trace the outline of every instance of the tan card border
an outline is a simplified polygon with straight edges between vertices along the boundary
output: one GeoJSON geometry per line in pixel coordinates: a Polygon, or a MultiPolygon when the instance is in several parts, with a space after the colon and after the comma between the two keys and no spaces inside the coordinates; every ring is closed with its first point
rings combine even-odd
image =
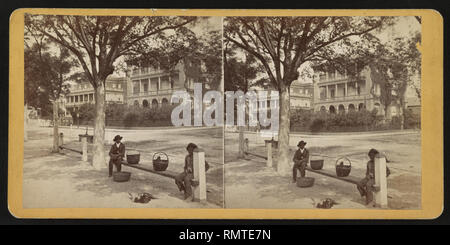
{"type": "Polygon", "coordinates": [[[87,218],[178,219],[432,219],[438,217],[443,211],[443,34],[443,19],[439,12],[432,10],[255,10],[211,10],[127,9],[17,9],[10,16],[10,70],[9,93],[8,182],[8,207],[13,216],[20,218],[87,218]],[[341,209],[320,210],[316,209],[177,209],[131,208],[60,208],[24,209],[22,203],[23,151],[23,137],[24,65],[24,13],[45,14],[76,15],[180,15],[203,16],[291,16],[295,15],[310,16],[422,16],[422,85],[422,197],[422,210],[341,209]]]}

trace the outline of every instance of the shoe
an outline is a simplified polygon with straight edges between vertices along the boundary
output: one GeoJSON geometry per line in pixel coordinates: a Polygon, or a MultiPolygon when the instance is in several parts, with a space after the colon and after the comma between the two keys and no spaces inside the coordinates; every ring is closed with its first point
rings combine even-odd
{"type": "Polygon", "coordinates": [[[185,196],[185,200],[188,201],[193,201],[193,195],[188,195],[190,196],[185,196]]]}

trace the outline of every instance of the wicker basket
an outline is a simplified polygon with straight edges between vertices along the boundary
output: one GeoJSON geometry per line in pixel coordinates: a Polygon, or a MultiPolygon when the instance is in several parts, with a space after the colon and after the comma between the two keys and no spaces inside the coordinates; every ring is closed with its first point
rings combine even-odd
{"type": "Polygon", "coordinates": [[[156,171],[165,171],[167,168],[169,163],[169,159],[166,153],[162,152],[158,152],[153,155],[153,169],[156,171]]]}
{"type": "Polygon", "coordinates": [[[323,168],[324,160],[322,159],[318,160],[310,160],[310,167],[314,170],[319,170],[323,168]]]}
{"type": "Polygon", "coordinates": [[[336,175],[339,177],[345,177],[349,175],[351,171],[351,160],[346,157],[341,157],[336,160],[336,175]]]}
{"type": "Polygon", "coordinates": [[[130,164],[138,164],[140,160],[140,153],[136,151],[129,151],[131,152],[127,152],[126,157],[127,163],[130,164]]]}
{"type": "Polygon", "coordinates": [[[126,182],[130,180],[131,174],[130,172],[117,172],[113,173],[113,181],[118,182],[126,182]]]}
{"type": "Polygon", "coordinates": [[[314,185],[314,181],[315,179],[311,177],[299,177],[296,182],[298,187],[304,188],[308,187],[312,187],[314,185]]]}

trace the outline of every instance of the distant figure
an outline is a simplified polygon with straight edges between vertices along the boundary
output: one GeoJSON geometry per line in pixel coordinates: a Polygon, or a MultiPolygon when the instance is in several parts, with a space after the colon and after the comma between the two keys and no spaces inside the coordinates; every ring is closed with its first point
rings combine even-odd
{"type": "Polygon", "coordinates": [[[294,163],[293,168],[293,183],[295,183],[297,179],[297,170],[301,171],[300,172],[301,177],[305,177],[305,171],[307,164],[309,160],[309,151],[305,148],[306,142],[302,140],[297,145],[299,148],[296,152],[293,159],[294,163]]]}
{"type": "MultiPolygon", "coordinates": [[[[375,157],[379,152],[375,149],[369,149],[371,150],[367,153],[370,159],[367,163],[366,176],[357,184],[357,188],[360,193],[361,197],[366,197],[366,205],[367,205],[373,201],[373,191],[376,189],[374,188],[375,182],[375,166],[374,161],[375,157]]],[[[388,167],[386,167],[386,177],[390,176],[390,171],[388,167]]]]}
{"type": "Polygon", "coordinates": [[[121,163],[124,157],[125,153],[125,146],[121,141],[122,137],[120,135],[116,135],[113,140],[115,142],[111,147],[109,154],[110,158],[109,165],[109,177],[111,177],[113,172],[113,165],[117,166],[116,167],[117,172],[121,172],[121,163]]]}
{"type": "MultiPolygon", "coordinates": [[[[175,177],[175,182],[179,189],[179,191],[184,191],[184,196],[185,200],[191,199],[193,198],[192,191],[192,180],[194,179],[193,168],[193,154],[194,150],[198,147],[193,143],[189,143],[186,149],[188,151],[188,155],[185,158],[185,162],[184,171],[175,177]]],[[[205,160],[205,171],[208,171],[209,167],[209,165],[205,160]]]]}

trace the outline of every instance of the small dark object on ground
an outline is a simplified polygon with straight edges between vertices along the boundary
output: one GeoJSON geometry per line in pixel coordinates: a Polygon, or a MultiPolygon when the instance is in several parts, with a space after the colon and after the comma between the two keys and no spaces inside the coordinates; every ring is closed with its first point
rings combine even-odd
{"type": "Polygon", "coordinates": [[[296,182],[298,187],[304,188],[306,187],[310,187],[314,185],[314,181],[315,179],[311,177],[299,177],[296,182]]]}
{"type": "Polygon", "coordinates": [[[326,198],[326,199],[321,202],[323,203],[317,203],[316,208],[329,209],[333,207],[333,205],[339,204],[338,203],[334,201],[334,200],[330,198],[326,198]]]}
{"type": "Polygon", "coordinates": [[[145,193],[140,193],[136,196],[134,196],[130,193],[128,193],[129,195],[130,200],[131,200],[136,203],[147,203],[151,201],[153,199],[158,199],[149,193],[143,192],[145,193]]]}
{"type": "Polygon", "coordinates": [[[129,172],[114,172],[113,175],[113,181],[118,182],[126,182],[130,180],[131,173],[129,172]]]}

